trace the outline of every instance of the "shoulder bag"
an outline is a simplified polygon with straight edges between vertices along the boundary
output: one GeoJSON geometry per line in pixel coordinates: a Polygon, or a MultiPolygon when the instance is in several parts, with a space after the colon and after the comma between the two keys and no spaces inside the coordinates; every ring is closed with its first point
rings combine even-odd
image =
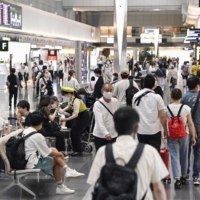
{"type": "Polygon", "coordinates": [[[113,116],[113,113],[106,107],[108,106],[104,106],[106,105],[102,103],[104,102],[99,101],[99,103],[101,103],[109,113],[113,116]]]}

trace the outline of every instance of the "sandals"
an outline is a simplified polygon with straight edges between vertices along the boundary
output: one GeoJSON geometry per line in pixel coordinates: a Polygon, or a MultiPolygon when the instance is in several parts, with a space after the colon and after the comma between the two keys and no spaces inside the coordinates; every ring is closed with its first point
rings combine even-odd
{"type": "Polygon", "coordinates": [[[175,189],[181,189],[182,188],[182,184],[181,180],[176,180],[175,185],[174,183],[175,189]]]}

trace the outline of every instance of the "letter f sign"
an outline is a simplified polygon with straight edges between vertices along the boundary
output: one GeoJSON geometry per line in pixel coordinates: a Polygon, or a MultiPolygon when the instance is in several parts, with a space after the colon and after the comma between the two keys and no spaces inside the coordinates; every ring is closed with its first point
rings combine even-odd
{"type": "Polygon", "coordinates": [[[8,41],[1,41],[0,44],[0,51],[8,51],[8,41]]]}

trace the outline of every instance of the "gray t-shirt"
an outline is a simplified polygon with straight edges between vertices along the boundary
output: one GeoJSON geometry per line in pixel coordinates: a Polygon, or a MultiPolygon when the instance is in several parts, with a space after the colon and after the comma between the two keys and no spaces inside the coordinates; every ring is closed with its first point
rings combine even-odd
{"type": "MultiPolygon", "coordinates": [[[[183,97],[181,101],[181,103],[187,105],[193,110],[193,109],[195,105],[198,94],[198,91],[188,91],[183,97]]],[[[200,104],[198,104],[196,113],[194,123],[196,130],[199,136],[200,136],[200,104]]]]}
{"type": "MultiPolygon", "coordinates": [[[[120,106],[121,107],[126,106],[126,91],[128,88],[130,84],[128,79],[122,79],[122,80],[114,84],[114,90],[113,95],[118,99],[120,106]]],[[[137,88],[139,91],[139,88],[136,82],[134,80],[133,82],[133,86],[137,88]]]]}

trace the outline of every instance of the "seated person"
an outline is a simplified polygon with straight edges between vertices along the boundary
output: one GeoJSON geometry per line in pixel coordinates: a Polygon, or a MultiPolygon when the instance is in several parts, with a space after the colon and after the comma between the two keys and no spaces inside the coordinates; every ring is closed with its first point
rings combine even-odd
{"type": "Polygon", "coordinates": [[[57,151],[55,148],[49,148],[46,144],[44,136],[37,132],[42,128],[43,117],[41,113],[37,112],[32,112],[34,113],[29,114],[29,122],[31,126],[24,130],[23,135],[24,137],[34,131],[38,133],[36,133],[29,137],[25,142],[25,150],[26,158],[28,161],[26,167],[26,169],[41,169],[45,174],[49,174],[53,169],[53,173],[58,185],[57,186],[56,190],[56,194],[71,194],[75,192],[75,191],[68,188],[66,187],[68,186],[63,185],[62,178],[62,169],[65,170],[65,175],[67,178],[74,177],[81,177],[85,175],[69,168],[64,161],[64,157],[62,153],[57,151]]]}
{"type": "Polygon", "coordinates": [[[81,99],[84,103],[86,106],[86,98],[85,97],[87,94],[86,90],[83,88],[81,88],[77,91],[79,92],[77,92],[81,99]]]}
{"type": "MultiPolygon", "coordinates": [[[[46,128],[42,128],[38,131],[45,137],[56,137],[56,147],[59,151],[63,152],[64,155],[67,160],[67,156],[64,154],[65,148],[65,135],[63,133],[59,132],[53,132],[49,131],[48,133],[45,129],[46,128]]],[[[19,119],[18,118],[18,122],[21,128],[24,128],[22,129],[29,127],[31,125],[29,121],[30,109],[30,104],[25,100],[21,100],[17,105],[18,111],[21,116],[25,117],[25,121],[24,124],[21,123],[19,119]]],[[[52,121],[54,120],[57,112],[57,108],[53,115],[50,115],[50,113],[48,109],[44,109],[43,114],[46,115],[45,117],[49,116],[50,117],[52,121]]],[[[46,122],[47,120],[49,121],[50,119],[45,119],[44,121],[46,122]]],[[[45,98],[46,94],[45,96],[41,98],[41,99],[45,98]]],[[[50,102],[50,98],[48,95],[49,99],[49,104],[50,102]]]]}
{"type": "MultiPolygon", "coordinates": [[[[57,97],[55,96],[51,96],[50,100],[51,98],[51,113],[53,111],[54,112],[56,108],[60,106],[60,104],[58,103],[60,103],[57,97]]],[[[63,116],[67,117],[71,116],[70,113],[66,112],[61,108],[60,108],[58,112],[58,115],[65,115],[63,116]]]]}

